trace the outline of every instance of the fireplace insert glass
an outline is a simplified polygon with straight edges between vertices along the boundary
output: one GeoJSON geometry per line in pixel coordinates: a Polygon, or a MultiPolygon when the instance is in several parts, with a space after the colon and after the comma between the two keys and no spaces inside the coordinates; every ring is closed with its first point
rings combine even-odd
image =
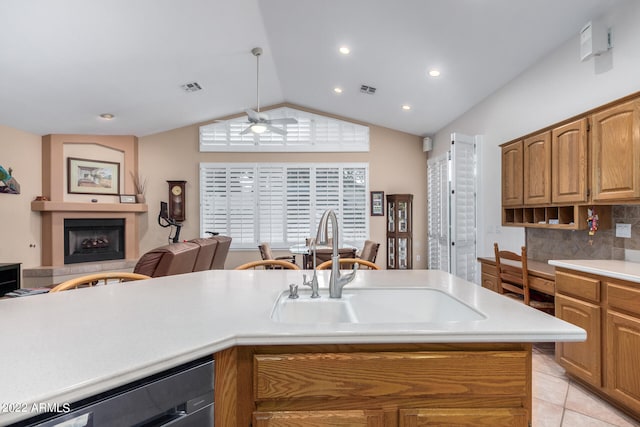
{"type": "Polygon", "coordinates": [[[65,244],[64,263],[67,264],[124,259],[125,257],[124,243],[125,219],[64,219],[64,246],[65,244]]]}

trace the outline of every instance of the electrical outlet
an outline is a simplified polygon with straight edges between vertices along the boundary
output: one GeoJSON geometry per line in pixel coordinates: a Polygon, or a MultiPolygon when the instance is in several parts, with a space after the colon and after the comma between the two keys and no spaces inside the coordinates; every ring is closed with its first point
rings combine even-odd
{"type": "Polygon", "coordinates": [[[631,224],[617,223],[616,226],[616,230],[615,235],[616,237],[627,238],[631,238],[631,224]]]}
{"type": "Polygon", "coordinates": [[[416,261],[420,261],[421,260],[421,256],[420,255],[416,255],[416,261]]]}

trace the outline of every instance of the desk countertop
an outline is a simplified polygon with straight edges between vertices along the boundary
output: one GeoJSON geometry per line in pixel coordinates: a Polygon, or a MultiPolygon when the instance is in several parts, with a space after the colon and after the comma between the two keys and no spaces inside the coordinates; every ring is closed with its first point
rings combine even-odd
{"type": "MultiPolygon", "coordinates": [[[[546,262],[527,259],[528,270],[531,274],[550,280],[555,280],[555,269],[553,266],[546,262]]],[[[481,262],[485,262],[492,265],[495,265],[495,257],[480,257],[477,259],[481,262]]]]}
{"type": "MultiPolygon", "coordinates": [[[[301,283],[304,271],[284,270],[249,271],[212,270],[147,280],[11,299],[0,302],[0,319],[5,326],[0,331],[3,349],[0,353],[1,376],[0,404],[23,404],[29,408],[35,403],[62,404],[79,400],[215,352],[237,345],[313,344],[340,343],[518,342],[581,341],[586,337],[584,330],[441,271],[427,270],[393,271],[359,271],[355,280],[345,288],[432,288],[441,290],[484,315],[482,320],[429,323],[332,323],[284,324],[270,320],[274,302],[290,283],[301,283]]],[[[0,425],[30,417],[31,413],[0,411],[0,425]]],[[[327,299],[329,270],[319,273],[322,296],[327,299]]]]}

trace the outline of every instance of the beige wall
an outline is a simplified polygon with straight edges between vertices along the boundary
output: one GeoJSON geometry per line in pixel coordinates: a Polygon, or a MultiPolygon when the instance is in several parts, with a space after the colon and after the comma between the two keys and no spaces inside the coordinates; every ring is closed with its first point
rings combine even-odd
{"type": "Polygon", "coordinates": [[[22,263],[22,268],[27,268],[39,266],[41,262],[40,255],[41,225],[39,212],[31,212],[31,201],[42,193],[41,148],[41,136],[0,125],[0,163],[5,169],[12,168],[14,176],[21,186],[21,193],[16,195],[0,193],[0,263],[22,263]]]}
{"type": "MultiPolygon", "coordinates": [[[[426,154],[422,152],[422,137],[370,125],[370,153],[199,153],[198,133],[201,123],[161,133],[139,138],[139,173],[148,179],[146,197],[150,213],[141,219],[141,253],[168,242],[169,228],[161,228],[157,222],[160,201],[168,201],[168,189],[167,180],[186,180],[186,217],[181,234],[183,240],[199,236],[199,204],[198,167],[200,162],[337,162],[369,162],[369,191],[382,191],[386,194],[401,193],[410,193],[414,195],[414,268],[426,268],[426,154]]],[[[381,243],[377,264],[383,266],[386,252],[385,237],[385,217],[370,217],[370,238],[381,243]]],[[[226,268],[231,268],[246,261],[259,259],[260,255],[256,246],[255,251],[232,251],[227,259],[226,268]]],[[[320,114],[324,113],[308,110],[320,114]]]]}

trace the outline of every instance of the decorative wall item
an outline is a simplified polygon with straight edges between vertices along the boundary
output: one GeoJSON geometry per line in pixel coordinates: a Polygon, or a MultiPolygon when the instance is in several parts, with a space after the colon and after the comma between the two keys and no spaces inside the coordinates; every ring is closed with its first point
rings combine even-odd
{"type": "Polygon", "coordinates": [[[0,193],[20,194],[20,186],[16,179],[12,175],[12,169],[10,166],[7,171],[0,165],[0,193]]]}
{"type": "Polygon", "coordinates": [[[136,195],[121,195],[119,197],[120,199],[120,203],[135,203],[137,202],[136,197],[136,195]]]}
{"type": "Polygon", "coordinates": [[[384,216],[384,192],[380,191],[371,191],[371,216],[384,216]]]}
{"type": "Polygon", "coordinates": [[[136,192],[135,197],[137,203],[145,203],[146,201],[145,195],[146,185],[146,178],[134,174],[133,171],[130,171],[133,180],[134,186],[136,192]]]}
{"type": "Polygon", "coordinates": [[[67,166],[68,176],[68,192],[78,194],[98,194],[119,195],[120,164],[115,162],[100,161],[85,159],[73,158],[69,157],[67,166]]]}

